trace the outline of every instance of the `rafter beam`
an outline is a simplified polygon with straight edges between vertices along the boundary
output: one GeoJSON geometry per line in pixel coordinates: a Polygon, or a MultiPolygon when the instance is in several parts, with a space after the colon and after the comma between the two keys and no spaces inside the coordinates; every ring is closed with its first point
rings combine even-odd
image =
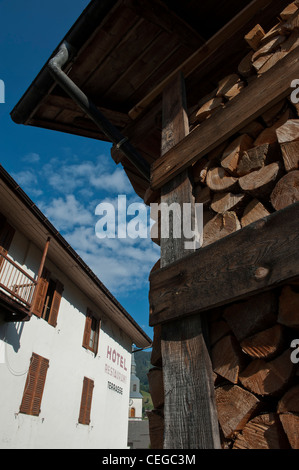
{"type": "Polygon", "coordinates": [[[179,72],[182,72],[185,78],[189,77],[196,69],[200,68],[202,63],[211,60],[212,56],[223,43],[227,41],[240,30],[243,30],[247,23],[256,15],[274,2],[271,0],[254,0],[230,21],[210,39],[197,50],[176,69],[170,73],[168,77],[163,80],[156,86],[138,103],[129,111],[129,115],[132,119],[136,119],[153,101],[156,98],[162,93],[165,88],[174,78],[179,72]]]}

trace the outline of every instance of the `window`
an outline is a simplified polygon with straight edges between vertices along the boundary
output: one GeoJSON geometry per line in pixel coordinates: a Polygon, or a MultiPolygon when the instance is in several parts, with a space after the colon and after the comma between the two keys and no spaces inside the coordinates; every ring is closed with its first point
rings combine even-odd
{"type": "Polygon", "coordinates": [[[81,403],[79,417],[79,422],[80,424],[89,425],[90,423],[91,407],[94,385],[94,381],[84,376],[82,394],[81,399],[81,403]]]}
{"type": "Polygon", "coordinates": [[[23,394],[22,402],[20,408],[20,413],[22,413],[34,416],[39,416],[42,398],[48,369],[49,365],[49,360],[42,357],[34,353],[33,352],[23,394]]]}
{"type": "Polygon", "coordinates": [[[95,317],[93,313],[90,309],[87,309],[87,310],[84,333],[83,338],[83,342],[82,346],[87,349],[92,351],[96,355],[98,351],[98,345],[100,326],[100,320],[95,317]]]}
{"type": "Polygon", "coordinates": [[[45,267],[42,274],[40,279],[36,288],[34,303],[32,310],[37,317],[42,318],[50,324],[51,326],[56,327],[60,304],[64,288],[62,284],[57,280],[55,281],[50,278],[51,274],[45,267]]]}
{"type": "Polygon", "coordinates": [[[14,237],[15,231],[7,222],[5,217],[1,214],[0,213],[0,268],[3,262],[3,258],[1,255],[6,256],[10,247],[13,237],[14,237]]]}
{"type": "Polygon", "coordinates": [[[133,391],[136,392],[137,390],[137,385],[135,384],[133,384],[133,391]]]}

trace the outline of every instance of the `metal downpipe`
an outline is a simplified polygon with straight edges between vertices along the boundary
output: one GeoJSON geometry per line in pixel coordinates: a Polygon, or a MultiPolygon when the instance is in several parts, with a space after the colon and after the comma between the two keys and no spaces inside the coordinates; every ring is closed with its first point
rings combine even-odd
{"type": "Polygon", "coordinates": [[[150,166],[123,135],[118,130],[115,126],[112,125],[98,109],[95,105],[82,91],[66,74],[62,69],[75,55],[75,51],[73,47],[66,42],[63,42],[60,47],[57,53],[48,63],[48,68],[52,76],[55,80],[72,99],[95,123],[110,141],[114,143],[118,148],[147,180],[150,181],[150,166]]]}

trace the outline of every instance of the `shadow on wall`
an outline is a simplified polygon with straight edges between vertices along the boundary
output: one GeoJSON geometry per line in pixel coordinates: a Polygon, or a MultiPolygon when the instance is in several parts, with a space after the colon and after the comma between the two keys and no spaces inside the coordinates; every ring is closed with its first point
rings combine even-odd
{"type": "Polygon", "coordinates": [[[20,348],[20,341],[24,326],[24,322],[19,322],[17,323],[4,323],[0,325],[0,341],[4,341],[3,342],[12,346],[15,352],[18,352],[20,348]]]}

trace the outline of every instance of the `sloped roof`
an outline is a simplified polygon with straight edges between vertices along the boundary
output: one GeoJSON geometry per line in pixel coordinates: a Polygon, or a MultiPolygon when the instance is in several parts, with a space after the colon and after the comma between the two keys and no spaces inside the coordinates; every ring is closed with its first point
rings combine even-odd
{"type": "MultiPolygon", "coordinates": [[[[186,71],[186,82],[188,106],[193,107],[200,98],[214,89],[220,79],[231,72],[243,57],[246,50],[244,36],[255,24],[260,23],[265,28],[272,27],[270,23],[286,4],[284,0],[210,0],[206,1],[190,0],[92,0],[64,39],[76,49],[77,53],[65,71],[113,124],[128,138],[138,151],[150,164],[160,156],[161,122],[161,93],[154,91],[176,70],[186,71]],[[217,46],[212,50],[210,40],[217,35],[217,46]],[[141,107],[142,100],[149,96],[149,100],[141,107]]],[[[11,116],[15,122],[102,140],[108,140],[99,129],[53,80],[45,65],[12,112],[11,116]]],[[[127,159],[114,149],[112,154],[117,164],[121,161],[137,194],[143,197],[149,184],[138,172],[127,159]]]]}

